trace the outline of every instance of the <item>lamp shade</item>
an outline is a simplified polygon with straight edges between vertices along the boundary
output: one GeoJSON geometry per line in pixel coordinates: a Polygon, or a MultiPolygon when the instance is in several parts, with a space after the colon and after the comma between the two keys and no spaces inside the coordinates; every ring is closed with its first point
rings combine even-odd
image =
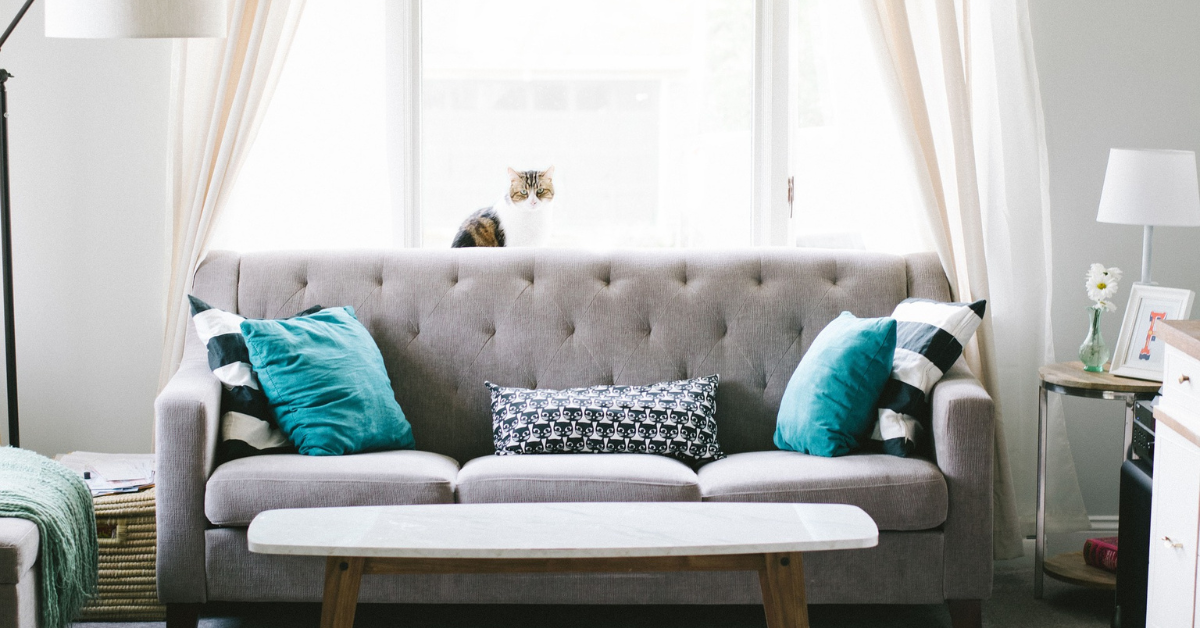
{"type": "Polygon", "coordinates": [[[1198,181],[1196,157],[1194,151],[1168,150],[1120,149],[1113,148],[1110,152],[1097,218],[1098,222],[1158,226],[1200,226],[1200,185],[1198,181]]]}
{"type": "Polygon", "coordinates": [[[50,37],[87,38],[158,38],[225,37],[227,32],[227,0],[45,0],[45,34],[50,37]]]}

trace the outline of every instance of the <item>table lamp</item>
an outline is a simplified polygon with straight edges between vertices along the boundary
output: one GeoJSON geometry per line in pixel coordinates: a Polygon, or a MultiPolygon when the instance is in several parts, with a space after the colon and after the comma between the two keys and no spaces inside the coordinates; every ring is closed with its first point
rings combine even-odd
{"type": "MultiPolygon", "coordinates": [[[[227,32],[227,0],[45,0],[45,34],[49,37],[92,38],[152,38],[225,37],[227,32]]],[[[0,68],[0,253],[3,265],[3,292],[9,445],[19,447],[19,433],[12,267],[6,83],[13,75],[0,68]]],[[[1,48],[34,2],[26,0],[10,24],[0,37],[1,48]]]]}
{"type": "Polygon", "coordinates": [[[1141,284],[1151,284],[1151,263],[1153,228],[1157,226],[1200,226],[1200,186],[1198,182],[1196,158],[1194,151],[1114,148],[1110,152],[1097,218],[1097,222],[1139,225],[1144,225],[1141,284]]]}

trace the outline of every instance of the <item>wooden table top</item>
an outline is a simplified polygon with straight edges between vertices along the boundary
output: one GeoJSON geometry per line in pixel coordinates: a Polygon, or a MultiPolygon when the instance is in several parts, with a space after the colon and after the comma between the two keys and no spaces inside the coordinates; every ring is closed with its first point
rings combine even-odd
{"type": "Polygon", "coordinates": [[[1159,382],[1115,376],[1108,372],[1091,372],[1085,371],[1082,363],[1078,361],[1046,365],[1040,368],[1039,374],[1043,382],[1066,387],[1090,390],[1118,392],[1149,393],[1156,391],[1163,385],[1159,382]]]}
{"type": "Polygon", "coordinates": [[[1160,323],[1161,334],[1166,343],[1182,351],[1195,359],[1200,360],[1200,321],[1192,320],[1165,320],[1160,323]]]}

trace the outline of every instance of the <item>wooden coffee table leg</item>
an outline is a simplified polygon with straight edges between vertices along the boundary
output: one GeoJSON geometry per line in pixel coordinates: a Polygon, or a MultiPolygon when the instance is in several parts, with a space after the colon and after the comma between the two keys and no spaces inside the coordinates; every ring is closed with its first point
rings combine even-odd
{"type": "Polygon", "coordinates": [[[321,628],[352,628],[354,620],[365,559],[348,557],[329,557],[327,560],[324,595],[321,618],[321,628]]]}
{"type": "Polygon", "coordinates": [[[809,628],[802,558],[801,553],[781,553],[779,554],[764,554],[764,567],[759,573],[761,587],[768,628],[809,628]]]}

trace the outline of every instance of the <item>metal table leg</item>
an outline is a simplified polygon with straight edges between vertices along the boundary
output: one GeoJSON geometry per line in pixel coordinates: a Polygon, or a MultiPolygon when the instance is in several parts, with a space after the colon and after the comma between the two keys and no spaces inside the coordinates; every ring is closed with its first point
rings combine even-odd
{"type": "Polygon", "coordinates": [[[1042,599],[1043,589],[1045,550],[1045,526],[1046,482],[1048,439],[1048,393],[1044,385],[1039,385],[1038,444],[1036,523],[1034,579],[1034,599],[1042,599]]]}
{"type": "Polygon", "coordinates": [[[1131,450],[1133,425],[1135,418],[1137,399],[1133,395],[1126,397],[1126,407],[1125,424],[1121,462],[1129,458],[1131,450]]]}

